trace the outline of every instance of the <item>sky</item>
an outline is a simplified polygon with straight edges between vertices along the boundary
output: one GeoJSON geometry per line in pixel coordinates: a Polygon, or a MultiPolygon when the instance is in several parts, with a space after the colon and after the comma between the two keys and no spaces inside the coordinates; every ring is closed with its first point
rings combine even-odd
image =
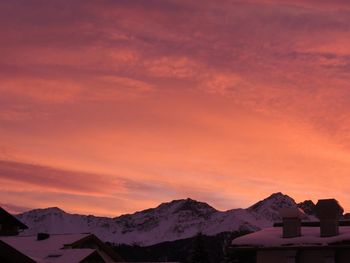
{"type": "Polygon", "coordinates": [[[321,0],[247,0],[243,1],[147,0],[84,1],[2,0],[0,7],[0,204],[15,213],[30,209],[58,206],[68,212],[112,216],[128,213],[156,206],[160,203],[188,197],[208,203],[220,210],[249,206],[275,192],[287,193],[298,202],[308,199],[337,198],[348,212],[350,207],[350,3],[346,0],[325,1],[321,0]]]}

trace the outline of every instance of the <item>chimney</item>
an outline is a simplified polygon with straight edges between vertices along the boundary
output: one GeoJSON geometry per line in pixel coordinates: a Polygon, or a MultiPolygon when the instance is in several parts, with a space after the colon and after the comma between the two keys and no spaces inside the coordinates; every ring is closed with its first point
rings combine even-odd
{"type": "Polygon", "coordinates": [[[323,199],[318,201],[316,205],[316,213],[320,221],[320,229],[321,237],[328,237],[335,236],[339,234],[339,219],[342,215],[344,211],[342,207],[340,205],[337,200],[333,199],[323,199]]]}
{"type": "Polygon", "coordinates": [[[283,221],[283,238],[291,238],[301,236],[301,219],[305,217],[305,215],[304,211],[299,208],[295,207],[291,207],[289,208],[283,208],[279,211],[283,221]]]}
{"type": "Polygon", "coordinates": [[[37,236],[37,240],[39,241],[48,239],[50,236],[48,233],[38,233],[37,236]]]}

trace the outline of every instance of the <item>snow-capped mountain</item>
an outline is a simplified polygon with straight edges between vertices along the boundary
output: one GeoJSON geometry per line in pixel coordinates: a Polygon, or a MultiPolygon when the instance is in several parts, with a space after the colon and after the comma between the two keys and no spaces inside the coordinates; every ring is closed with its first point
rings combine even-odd
{"type": "Polygon", "coordinates": [[[276,193],[263,200],[261,201],[260,201],[247,209],[247,210],[253,214],[259,219],[266,219],[271,222],[275,222],[281,220],[279,213],[279,209],[286,207],[293,207],[297,206],[296,202],[290,197],[281,193],[276,193]]]}
{"type": "Polygon", "coordinates": [[[103,240],[115,243],[150,245],[166,241],[171,241],[191,237],[200,232],[207,235],[215,235],[222,232],[231,231],[255,231],[262,228],[270,226],[275,222],[281,220],[278,211],[281,207],[289,207],[297,205],[293,199],[288,196],[281,193],[276,193],[265,199],[246,209],[234,209],[223,212],[219,211],[207,204],[190,199],[175,200],[170,202],[161,204],[157,207],[132,214],[124,215],[114,218],[100,217],[72,214],[67,213],[58,208],[37,209],[26,212],[17,216],[22,222],[30,227],[22,234],[35,234],[39,232],[56,233],[79,233],[88,232],[93,233],[103,240]]]}

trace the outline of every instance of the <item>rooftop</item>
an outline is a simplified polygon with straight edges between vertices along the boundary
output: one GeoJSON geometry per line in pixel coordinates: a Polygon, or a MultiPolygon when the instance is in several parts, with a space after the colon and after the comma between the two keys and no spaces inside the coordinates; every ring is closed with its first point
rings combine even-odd
{"type": "Polygon", "coordinates": [[[264,229],[260,231],[253,233],[237,238],[232,241],[232,245],[240,247],[260,247],[265,248],[288,247],[313,246],[323,246],[334,245],[342,243],[346,241],[350,242],[350,226],[344,226],[339,228],[339,235],[330,237],[320,237],[320,229],[316,227],[302,227],[302,235],[298,237],[288,238],[282,238],[282,228],[278,227],[273,227],[264,229]]]}
{"type": "Polygon", "coordinates": [[[56,252],[54,252],[50,253],[47,257],[43,259],[39,259],[38,262],[43,263],[62,263],[73,262],[71,263],[80,262],[97,251],[93,249],[87,249],[83,248],[85,249],[63,249],[56,252]]]}
{"type": "Polygon", "coordinates": [[[17,250],[22,253],[39,262],[65,262],[63,258],[78,258],[76,257],[82,258],[86,257],[96,251],[92,249],[76,249],[72,250],[68,249],[64,250],[62,248],[66,245],[70,245],[84,238],[89,236],[91,234],[63,234],[61,235],[50,235],[49,239],[41,240],[37,240],[37,236],[1,236],[0,240],[4,242],[17,250]]]}

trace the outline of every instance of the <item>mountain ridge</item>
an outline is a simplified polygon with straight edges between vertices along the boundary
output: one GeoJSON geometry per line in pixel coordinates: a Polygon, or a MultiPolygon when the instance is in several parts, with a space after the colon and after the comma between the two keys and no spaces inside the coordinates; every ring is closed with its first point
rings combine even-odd
{"type": "Polygon", "coordinates": [[[239,231],[252,232],[267,227],[272,226],[274,222],[281,220],[278,210],[282,207],[299,206],[290,196],[280,193],[275,193],[245,209],[243,208],[238,208],[225,211],[220,211],[205,203],[188,198],[175,200],[168,202],[162,203],[156,207],[136,212],[132,214],[126,214],[115,217],[107,217],[88,215],[70,214],[57,207],[52,207],[44,209],[35,209],[17,215],[18,219],[29,226],[29,229],[23,232],[23,235],[34,234],[41,232],[60,234],[61,233],[75,233],[90,232],[96,235],[102,240],[118,244],[136,244],[144,246],[151,245],[167,241],[173,241],[194,236],[200,232],[207,235],[212,236],[224,232],[235,232],[239,231]]]}

